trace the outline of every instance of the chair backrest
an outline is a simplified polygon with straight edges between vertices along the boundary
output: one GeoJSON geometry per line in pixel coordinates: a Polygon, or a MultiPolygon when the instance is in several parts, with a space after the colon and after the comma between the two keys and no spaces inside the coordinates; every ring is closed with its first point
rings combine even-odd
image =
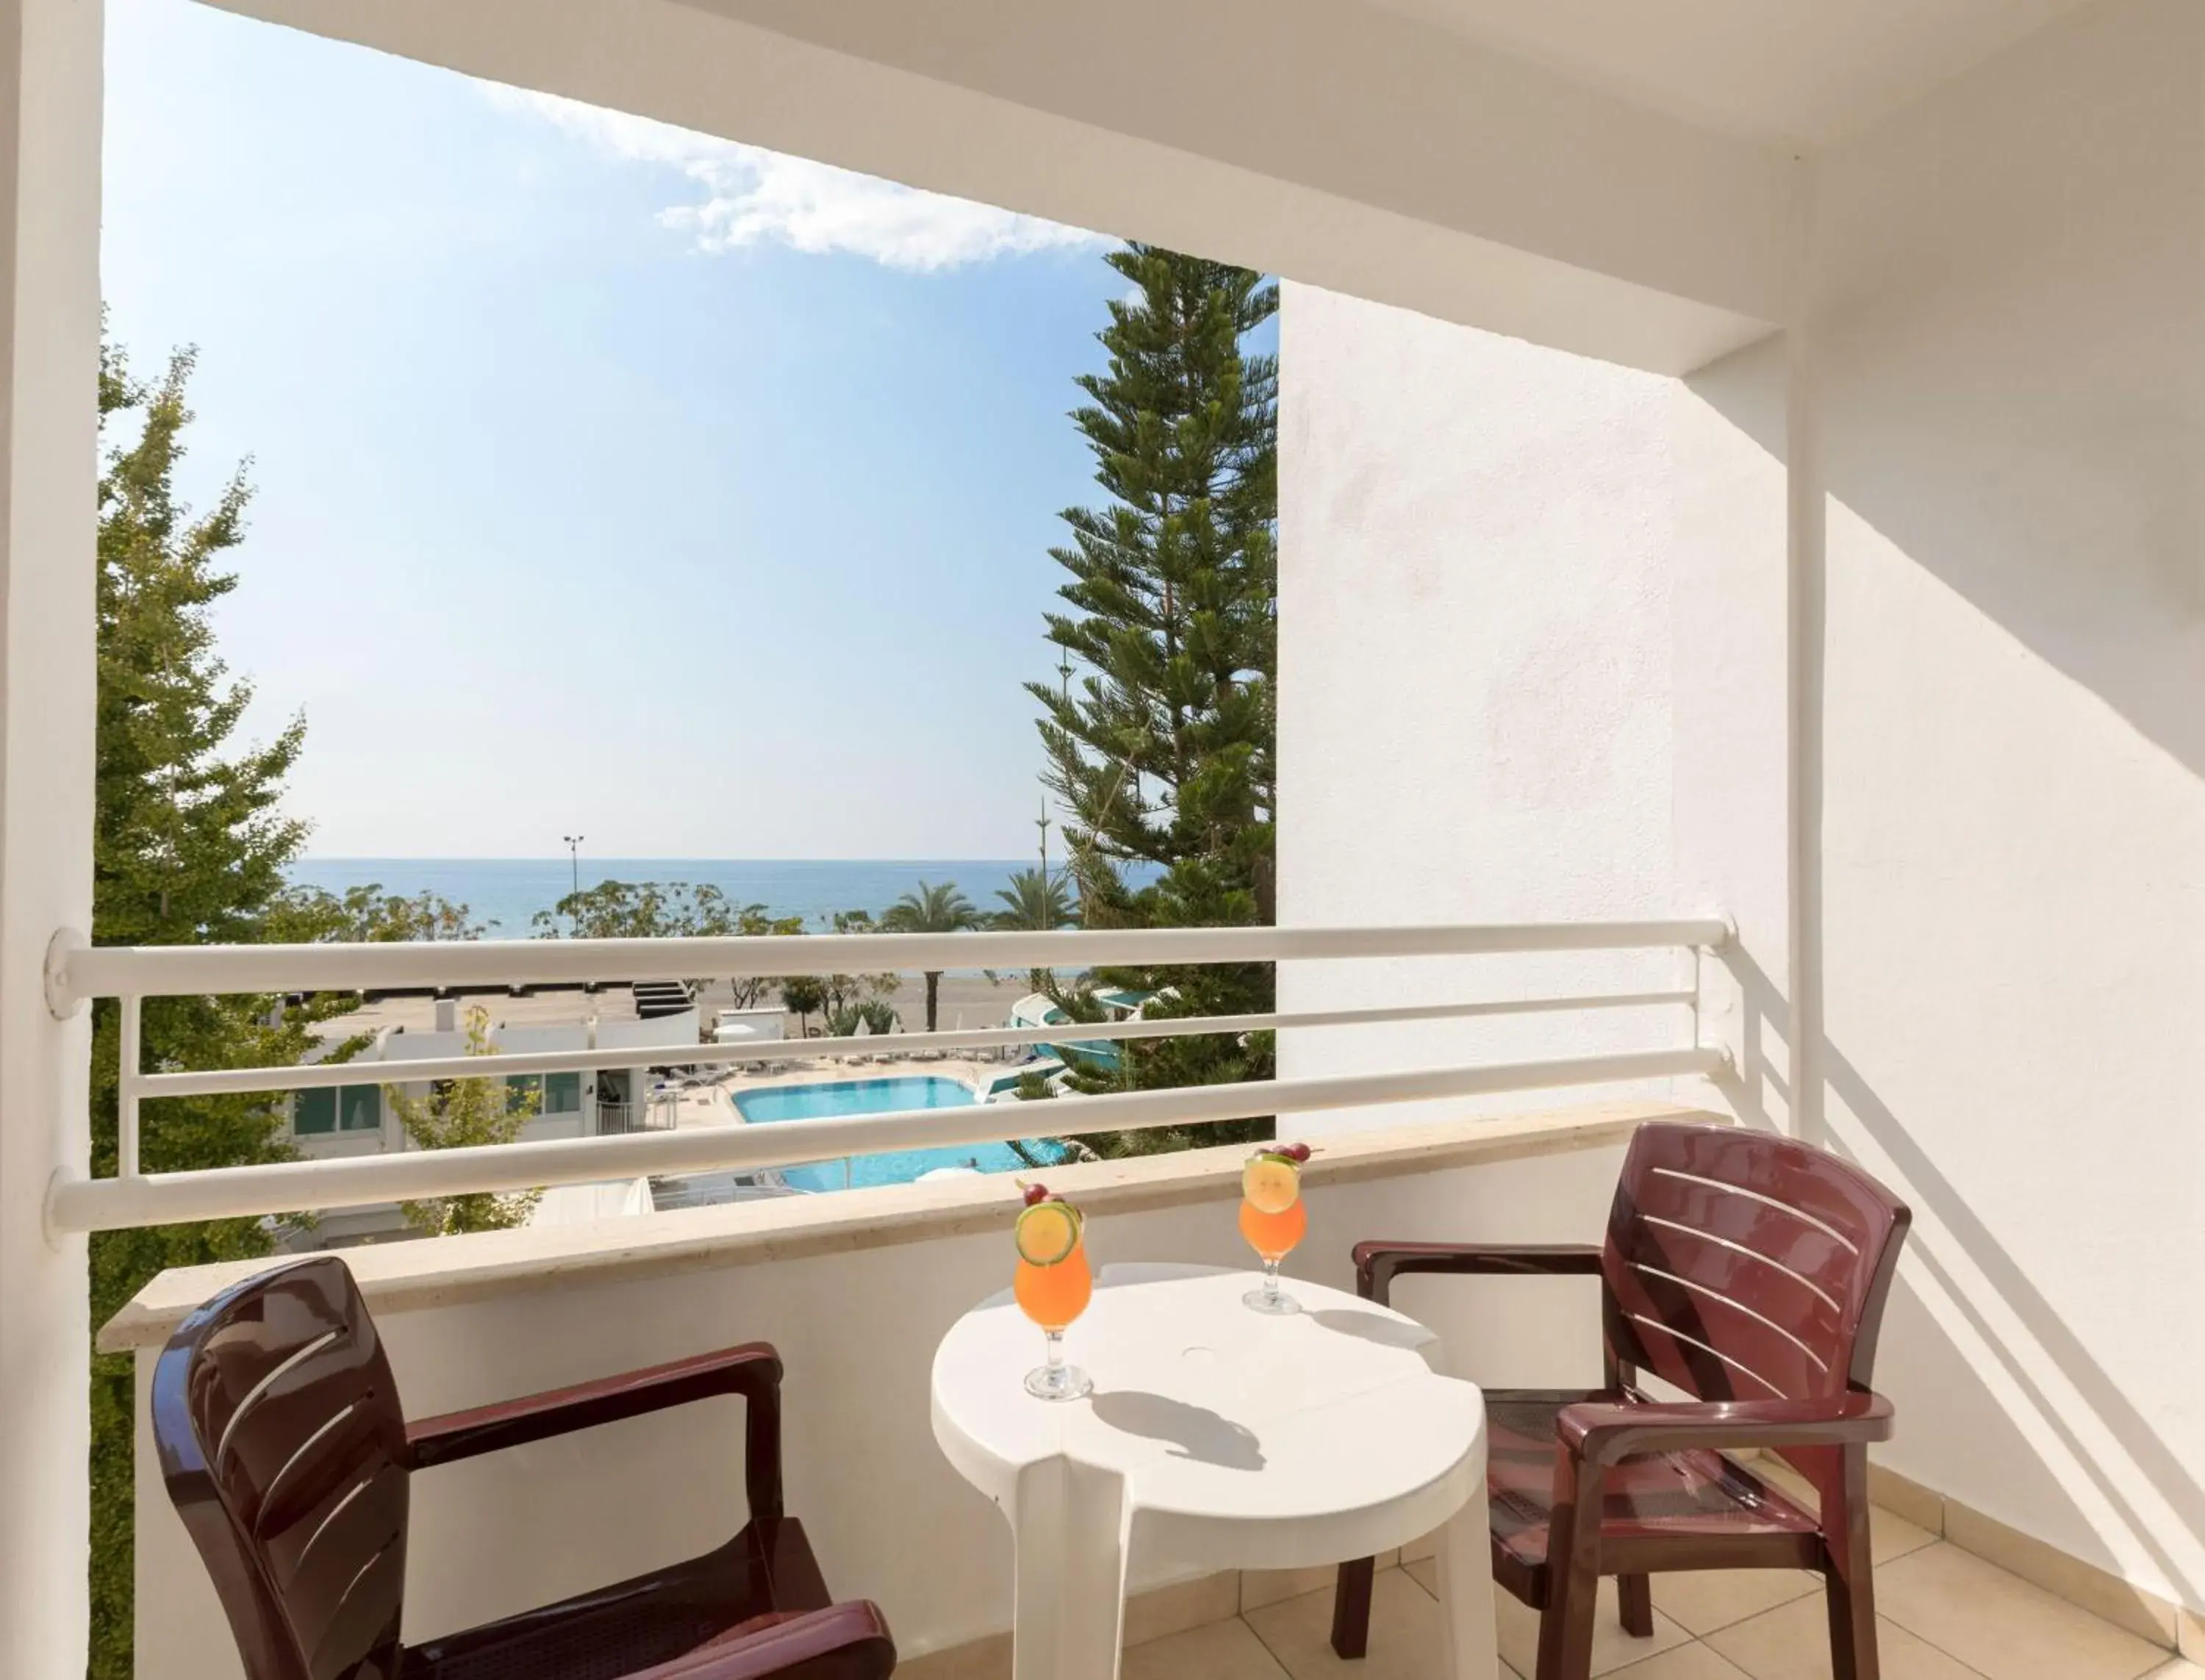
{"type": "Polygon", "coordinates": [[[403,1412],[374,1326],[342,1260],[322,1256],[264,1273],[217,1296],[180,1326],[156,1365],[151,1419],[166,1485],[213,1578],[251,1680],[391,1680],[399,1662],[408,1504],[403,1412]]]}
{"type": "Polygon", "coordinates": [[[1634,1134],[1610,1216],[1603,1262],[1607,1338],[1616,1356],[1695,1396],[1709,1400],[1813,1399],[1869,1386],[1881,1318],[1910,1211],[1869,1175],[1831,1154],[1780,1136],[1738,1128],[1653,1123],[1634,1134]]]}

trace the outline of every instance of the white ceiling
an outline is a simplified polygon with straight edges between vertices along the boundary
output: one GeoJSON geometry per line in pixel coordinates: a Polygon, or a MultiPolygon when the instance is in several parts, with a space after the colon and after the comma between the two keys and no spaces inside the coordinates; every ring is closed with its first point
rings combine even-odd
{"type": "Polygon", "coordinates": [[[1755,140],[1828,141],[1972,67],[2085,0],[1363,0],[1364,3],[1441,27],[1646,106],[1729,134],[1755,140]]]}

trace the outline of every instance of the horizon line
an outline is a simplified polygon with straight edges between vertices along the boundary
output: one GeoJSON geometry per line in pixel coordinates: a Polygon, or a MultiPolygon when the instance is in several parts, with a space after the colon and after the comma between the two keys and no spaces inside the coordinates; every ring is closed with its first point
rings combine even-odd
{"type": "MultiPolygon", "coordinates": [[[[904,864],[1025,862],[1027,858],[968,856],[826,857],[734,857],[626,854],[603,854],[593,858],[593,862],[813,864],[821,863],[904,864]]],[[[572,860],[556,855],[433,853],[408,854],[318,853],[300,856],[291,863],[352,863],[490,862],[564,863],[572,860]]]]}

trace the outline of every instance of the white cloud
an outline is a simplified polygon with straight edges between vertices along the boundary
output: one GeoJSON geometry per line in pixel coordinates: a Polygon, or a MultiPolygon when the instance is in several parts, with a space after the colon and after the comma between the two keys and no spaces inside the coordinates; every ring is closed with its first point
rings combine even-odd
{"type": "Polygon", "coordinates": [[[660,211],[663,224],[690,232],[700,249],[718,252],[775,241],[806,254],[850,253],[897,269],[930,271],[1049,249],[1091,247],[1107,242],[1095,233],[973,202],[940,195],[807,160],[672,128],[651,120],[537,92],[488,86],[484,89],[501,108],[532,115],[622,159],[679,171],[702,191],[701,198],[660,211]]]}

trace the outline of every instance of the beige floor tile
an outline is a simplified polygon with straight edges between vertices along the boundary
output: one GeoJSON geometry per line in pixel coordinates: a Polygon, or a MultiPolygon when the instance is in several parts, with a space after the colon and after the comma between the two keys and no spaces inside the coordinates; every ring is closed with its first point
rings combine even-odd
{"type": "Polygon", "coordinates": [[[2150,1642],[2174,1647],[2178,1638],[2178,1609],[2172,1602],[2135,1588],[2119,1577],[1954,1500],[1945,1506],[1945,1537],[1948,1541],[2150,1642]]]}
{"type": "Polygon", "coordinates": [[[2132,1680],[2164,1664],[2166,1653],[1948,1543],[1941,1542],[1911,1553],[1875,1571],[1879,1612],[1992,1680],[2132,1680]]]}
{"type": "Polygon", "coordinates": [[[1871,1556],[1873,1564],[1880,1566],[1937,1543],[1938,1535],[1882,1507],[1871,1508],[1871,1556]]]}
{"type": "MultiPolygon", "coordinates": [[[[1831,1680],[1827,1613],[1822,1598],[1818,1594],[1708,1635],[1707,1642],[1754,1680],[1831,1680]]],[[[1970,1669],[1906,1630],[1880,1617],[1878,1646],[1884,1680],[1976,1680],[1970,1669]]]]}
{"type": "Polygon", "coordinates": [[[1705,1645],[1694,1641],[1616,1671],[1615,1680],[1748,1680],[1744,1672],[1705,1645]]]}
{"type": "MultiPolygon", "coordinates": [[[[1596,1677],[1616,1671],[1687,1642],[1691,1635],[1657,1606],[1654,1613],[1654,1635],[1643,1640],[1626,1633],[1620,1624],[1614,1579],[1602,1580],[1596,1612],[1590,1673],[1596,1677]]],[[[1528,1675],[1536,1667],[1540,1616],[1509,1594],[1495,1588],[1497,1638],[1501,1654],[1509,1665],[1528,1675]]],[[[1435,1565],[1419,1565],[1411,1571],[1429,1591],[1436,1594],[1435,1565]]]]}
{"type": "Polygon", "coordinates": [[[1238,1571],[1222,1571],[1207,1576],[1137,1594],[1126,1601],[1124,1615],[1123,1642],[1130,1647],[1233,1617],[1239,1609],[1239,1579],[1238,1571]]]}
{"type": "Polygon", "coordinates": [[[2205,1666],[2178,1657],[2162,1667],[2151,1671],[2146,1680],[2205,1680],[2205,1666]]]}
{"type": "MultiPolygon", "coordinates": [[[[1932,1544],[1939,1535],[1883,1506],[1871,1506],[1871,1552],[1873,1563],[1879,1565],[1932,1544]]],[[[1779,1487],[1812,1510],[1819,1499],[1813,1487],[1781,1460],[1766,1457],[1750,1465],[1754,1474],[1779,1487]]]]}
{"type": "Polygon", "coordinates": [[[899,1660],[895,1671],[899,1680],[1012,1680],[1012,1639],[1007,1632],[918,1657],[899,1660]]]}
{"type": "MultiPolygon", "coordinates": [[[[1336,1578],[1336,1565],[1322,1565],[1304,1570],[1242,1571],[1239,1608],[1243,1613],[1314,1591],[1330,1590],[1336,1578]]],[[[1382,1570],[1396,1566],[1400,1554],[1390,1551],[1376,1558],[1376,1568],[1382,1570]]]]}
{"type": "Polygon", "coordinates": [[[1763,1570],[1699,1571],[1655,1575],[1652,1578],[1653,1604],[1691,1633],[1701,1636],[1812,1594],[1820,1599],[1821,1576],[1798,1570],[1763,1570]]]}
{"type": "Polygon", "coordinates": [[[1437,1535],[1435,1531],[1400,1547],[1400,1558],[1403,1564],[1429,1558],[1435,1557],[1437,1535]]]}
{"type": "Polygon", "coordinates": [[[1330,1591],[1312,1593],[1256,1611],[1244,1618],[1294,1680],[1429,1680],[1442,1671],[1442,1631],[1439,1605],[1398,1568],[1378,1573],[1373,1585],[1373,1608],[1367,1657],[1351,1663],[1335,1657],[1329,1644],[1333,1603],[1330,1591]]]}
{"type": "Polygon", "coordinates": [[[1120,1669],[1121,1680],[1287,1680],[1285,1671],[1248,1625],[1237,1618],[1188,1630],[1125,1651],[1120,1669]]]}
{"type": "MultiPolygon", "coordinates": [[[[1405,1573],[1437,1602],[1436,1562],[1425,1559],[1401,1565],[1405,1573]]],[[[1526,1677],[1504,1659],[1499,1664],[1500,1680],[1526,1680],[1526,1677]]]]}

